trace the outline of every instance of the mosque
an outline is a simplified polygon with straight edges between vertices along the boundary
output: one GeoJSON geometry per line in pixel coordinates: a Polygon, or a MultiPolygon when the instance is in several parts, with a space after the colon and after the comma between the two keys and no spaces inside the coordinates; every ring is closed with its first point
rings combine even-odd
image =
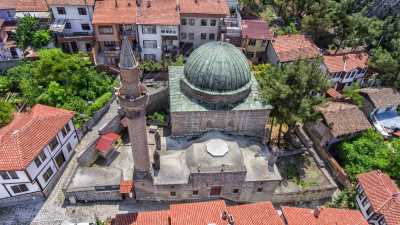
{"type": "Polygon", "coordinates": [[[227,42],[210,42],[199,47],[188,58],[184,66],[169,68],[169,104],[171,131],[167,137],[164,133],[146,131],[145,109],[148,99],[144,86],[140,83],[138,66],[129,42],[124,39],[121,50],[121,85],[118,92],[119,103],[127,118],[129,135],[132,146],[134,162],[134,191],[136,200],[163,200],[167,201],[200,200],[222,198],[238,202],[248,202],[266,200],[271,200],[274,192],[282,178],[275,164],[276,158],[265,145],[266,126],[272,107],[261,100],[258,84],[251,71],[246,58],[240,50],[227,42]]]}

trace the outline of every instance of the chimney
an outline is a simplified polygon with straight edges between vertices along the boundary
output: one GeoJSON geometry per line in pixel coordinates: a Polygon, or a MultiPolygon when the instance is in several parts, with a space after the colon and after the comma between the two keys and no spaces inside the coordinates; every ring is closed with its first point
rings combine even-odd
{"type": "Polygon", "coordinates": [[[115,8],[119,7],[118,6],[118,4],[117,0],[113,0],[115,1],[115,8]]]}
{"type": "Polygon", "coordinates": [[[131,2],[132,1],[128,0],[128,5],[127,3],[128,7],[131,7],[131,2]]]}
{"type": "Polygon", "coordinates": [[[229,214],[228,217],[228,225],[235,225],[234,217],[233,216],[229,214]]]}
{"type": "Polygon", "coordinates": [[[229,215],[227,211],[223,211],[221,215],[221,219],[223,220],[227,220],[229,215]]]}
{"type": "Polygon", "coordinates": [[[180,5],[179,0],[176,0],[176,11],[179,12],[180,10],[180,5]]]}
{"type": "Polygon", "coordinates": [[[197,5],[198,1],[199,0],[194,0],[197,5]]]}
{"type": "Polygon", "coordinates": [[[147,1],[147,6],[146,4],[147,8],[149,8],[151,7],[151,1],[147,1]]]}
{"type": "Polygon", "coordinates": [[[314,215],[317,219],[319,217],[321,210],[321,208],[320,207],[316,207],[313,212],[314,215]]]}
{"type": "Polygon", "coordinates": [[[139,8],[141,5],[141,0],[136,0],[136,4],[139,8]]]}

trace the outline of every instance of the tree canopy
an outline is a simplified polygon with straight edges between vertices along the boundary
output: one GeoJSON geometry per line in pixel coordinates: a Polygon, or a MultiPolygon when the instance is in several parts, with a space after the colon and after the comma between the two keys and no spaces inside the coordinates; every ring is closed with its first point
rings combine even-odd
{"type": "Polygon", "coordinates": [[[49,44],[51,40],[50,30],[44,29],[40,27],[39,20],[33,16],[27,15],[18,20],[16,32],[14,34],[18,47],[22,49],[25,49],[30,46],[38,49],[49,44]]]}
{"type": "Polygon", "coordinates": [[[338,146],[339,154],[339,158],[341,163],[351,180],[355,180],[357,174],[363,173],[372,170],[378,169],[388,174],[393,178],[400,182],[400,140],[396,139],[385,141],[382,135],[371,129],[352,139],[345,141],[338,146]]]}
{"type": "MultiPolygon", "coordinates": [[[[35,61],[26,61],[15,67],[8,70],[4,76],[0,76],[0,96],[5,96],[8,92],[17,93],[16,98],[18,102],[32,105],[39,103],[57,107],[64,108],[78,112],[78,116],[86,118],[92,115],[93,110],[89,109],[92,105],[96,103],[96,100],[107,93],[106,97],[110,98],[113,85],[113,78],[106,74],[97,72],[88,58],[82,54],[66,54],[58,49],[45,49],[38,52],[39,59],[35,61]]],[[[106,103],[102,100],[102,104],[106,103]]]]}

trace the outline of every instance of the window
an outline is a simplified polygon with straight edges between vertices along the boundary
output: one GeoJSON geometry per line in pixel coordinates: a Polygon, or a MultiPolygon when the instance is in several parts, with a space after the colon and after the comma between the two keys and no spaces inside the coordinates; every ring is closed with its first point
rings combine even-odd
{"type": "Polygon", "coordinates": [[[38,157],[34,159],[34,161],[37,167],[41,167],[40,166],[42,163],[38,157]]]}
{"type": "Polygon", "coordinates": [[[43,163],[47,158],[47,157],[43,151],[41,153],[40,151],[38,158],[40,158],[40,159],[43,163]]]}
{"type": "Polygon", "coordinates": [[[144,40],[143,43],[143,48],[157,48],[157,41],[155,40],[144,40]]]}
{"type": "Polygon", "coordinates": [[[233,189],[233,193],[237,194],[238,192],[239,194],[239,189],[233,189]]]}
{"type": "Polygon", "coordinates": [[[15,193],[20,193],[28,191],[28,189],[26,185],[24,184],[21,184],[17,185],[11,186],[12,191],[15,193]]]}
{"type": "Polygon", "coordinates": [[[257,192],[262,192],[263,191],[263,187],[258,187],[257,190],[257,192]]]}
{"type": "Polygon", "coordinates": [[[187,25],[187,19],[186,18],[182,18],[181,21],[181,25],[187,25]]]}
{"type": "Polygon", "coordinates": [[[69,144],[68,142],[67,147],[68,152],[71,152],[72,151],[72,147],[70,143],[69,144]]]}
{"type": "Polygon", "coordinates": [[[189,20],[189,25],[194,26],[195,24],[195,20],[196,19],[192,18],[190,19],[189,20]]]}
{"type": "Polygon", "coordinates": [[[62,128],[62,134],[64,138],[68,133],[69,133],[71,129],[68,123],[62,128]]]}
{"type": "Polygon", "coordinates": [[[113,34],[113,27],[111,26],[99,26],[99,33],[102,34],[113,34]]]}
{"type": "Polygon", "coordinates": [[[105,47],[116,47],[116,42],[114,41],[105,41],[104,44],[105,47]]]}
{"type": "Polygon", "coordinates": [[[207,19],[201,19],[201,26],[207,26],[207,19]]]}
{"type": "Polygon", "coordinates": [[[79,15],[87,15],[87,12],[85,8],[78,8],[78,11],[79,15]]]}
{"type": "Polygon", "coordinates": [[[55,149],[58,145],[59,143],[57,138],[55,136],[53,139],[49,144],[49,146],[52,151],[55,150],[55,149]]]}
{"type": "Polygon", "coordinates": [[[192,194],[193,196],[197,196],[199,194],[198,190],[194,190],[192,194]]]}
{"type": "Polygon", "coordinates": [[[215,40],[215,34],[214,33],[210,33],[209,36],[209,40],[215,40]]]}
{"type": "Polygon", "coordinates": [[[177,196],[176,195],[176,192],[170,192],[170,196],[173,197],[177,196]]]}
{"type": "Polygon", "coordinates": [[[175,26],[162,26],[161,29],[161,33],[172,34],[176,34],[177,32],[177,30],[175,26]]]}
{"type": "Polygon", "coordinates": [[[267,41],[266,40],[262,40],[262,46],[266,46],[267,41]]]}
{"type": "Polygon", "coordinates": [[[366,212],[368,216],[371,215],[372,211],[372,207],[370,206],[367,210],[366,212]]]}
{"type": "Polygon", "coordinates": [[[143,25],[142,28],[142,33],[145,34],[155,34],[157,33],[156,28],[156,26],[152,25],[143,25]]]}
{"type": "Polygon", "coordinates": [[[187,36],[187,34],[185,33],[181,33],[181,40],[186,40],[187,36]]]}
{"type": "Polygon", "coordinates": [[[6,172],[0,172],[0,176],[1,176],[3,180],[7,180],[11,179],[8,173],[6,172]]]}
{"type": "Polygon", "coordinates": [[[144,59],[146,60],[150,60],[155,61],[156,60],[156,56],[153,54],[144,54],[144,59]]]}
{"type": "Polygon", "coordinates": [[[63,7],[57,7],[57,10],[58,14],[63,15],[67,14],[66,13],[65,8],[63,7]]]}
{"type": "Polygon", "coordinates": [[[70,22],[66,22],[65,27],[65,29],[71,29],[71,23],[70,22]]]}
{"type": "Polygon", "coordinates": [[[206,40],[207,38],[207,34],[205,33],[201,33],[201,40],[206,40]]]}
{"type": "Polygon", "coordinates": [[[254,39],[250,39],[249,42],[250,47],[251,46],[255,46],[256,44],[256,40],[254,39]]]}
{"type": "Polygon", "coordinates": [[[194,40],[194,33],[189,33],[188,38],[190,40],[194,40]]]}
{"type": "Polygon", "coordinates": [[[216,20],[215,19],[211,19],[210,22],[210,26],[216,26],[216,20]]]}
{"type": "Polygon", "coordinates": [[[210,196],[217,196],[221,194],[222,187],[218,186],[216,187],[211,187],[210,194],[210,196]]]}
{"type": "Polygon", "coordinates": [[[89,24],[81,24],[82,31],[83,30],[90,30],[91,29],[89,24]]]}
{"type": "Polygon", "coordinates": [[[53,171],[51,167],[50,166],[42,176],[46,183],[49,179],[50,179],[53,174],[53,171]]]}

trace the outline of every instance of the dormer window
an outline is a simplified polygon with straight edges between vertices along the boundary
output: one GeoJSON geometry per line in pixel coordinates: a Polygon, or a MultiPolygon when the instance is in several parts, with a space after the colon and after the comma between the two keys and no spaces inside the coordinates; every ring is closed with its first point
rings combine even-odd
{"type": "Polygon", "coordinates": [[[49,144],[50,149],[53,151],[54,151],[59,144],[58,140],[55,136],[53,139],[49,144]]]}
{"type": "Polygon", "coordinates": [[[62,130],[62,134],[64,138],[68,133],[69,133],[71,129],[68,123],[62,128],[61,132],[62,130]]]}

